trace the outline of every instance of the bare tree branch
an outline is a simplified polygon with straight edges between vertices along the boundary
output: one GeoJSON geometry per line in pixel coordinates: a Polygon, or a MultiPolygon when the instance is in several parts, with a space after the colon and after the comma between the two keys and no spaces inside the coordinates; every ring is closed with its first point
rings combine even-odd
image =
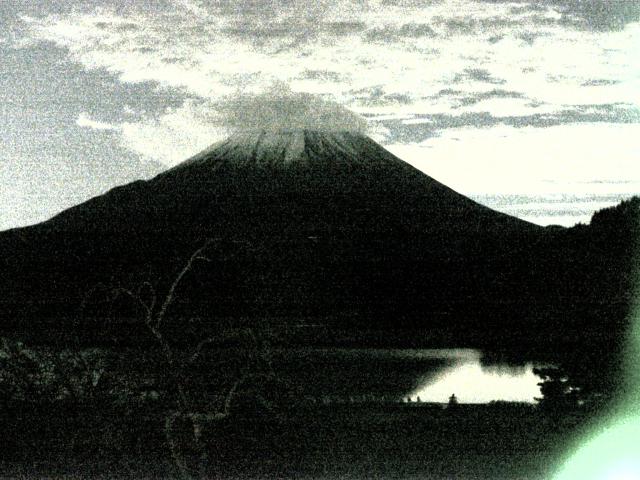
{"type": "Polygon", "coordinates": [[[149,305],[144,302],[139,296],[135,294],[131,291],[127,289],[122,287],[118,287],[113,290],[115,296],[114,300],[123,294],[127,296],[136,303],[141,306],[145,313],[145,322],[149,325],[152,323],[153,313],[149,305]]]}
{"type": "Polygon", "coordinates": [[[194,352],[189,359],[189,363],[192,363],[196,361],[201,354],[204,347],[209,344],[215,342],[214,338],[209,337],[199,342],[194,351],[194,352]]]}
{"type": "Polygon", "coordinates": [[[157,296],[156,291],[153,285],[149,281],[145,281],[139,286],[137,294],[140,299],[144,298],[143,297],[143,292],[145,288],[148,290],[151,296],[149,301],[147,304],[149,311],[153,312],[155,309],[157,301],[157,296]]]}
{"type": "Polygon", "coordinates": [[[79,307],[80,315],[84,315],[84,312],[87,306],[87,305],[94,295],[98,290],[102,290],[107,293],[112,291],[112,289],[102,282],[99,282],[93,286],[88,292],[86,292],[79,307]]]}
{"type": "Polygon", "coordinates": [[[174,425],[178,419],[179,419],[184,415],[180,412],[175,412],[172,414],[167,416],[165,420],[165,434],[170,452],[172,458],[180,473],[183,478],[188,479],[192,478],[187,465],[182,455],[181,455],[178,443],[174,437],[174,425]]]}
{"type": "Polygon", "coordinates": [[[172,284],[156,317],[156,328],[159,328],[164,319],[165,314],[167,309],[171,304],[173,302],[176,290],[180,284],[185,275],[192,269],[193,265],[196,261],[210,261],[210,259],[202,254],[214,240],[209,239],[204,244],[204,245],[194,252],[177,276],[172,284]]]}
{"type": "Polygon", "coordinates": [[[268,373],[253,373],[247,372],[236,381],[228,392],[224,402],[223,413],[225,415],[229,415],[232,403],[236,396],[241,386],[248,381],[252,379],[258,379],[263,378],[268,380],[273,378],[274,374],[270,372],[268,373]]]}

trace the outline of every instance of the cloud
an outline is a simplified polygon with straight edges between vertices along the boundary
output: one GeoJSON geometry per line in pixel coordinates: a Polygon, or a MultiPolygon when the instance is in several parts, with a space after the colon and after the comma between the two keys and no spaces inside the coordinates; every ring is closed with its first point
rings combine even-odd
{"type": "Polygon", "coordinates": [[[448,185],[466,194],[481,193],[567,193],[584,194],[600,190],[600,193],[615,191],[629,193],[640,191],[640,167],[637,161],[640,150],[637,144],[626,140],[640,135],[640,124],[618,125],[586,123],[582,124],[563,124],[545,128],[498,125],[490,128],[480,129],[469,127],[451,128],[421,142],[412,143],[404,142],[389,146],[390,150],[417,167],[448,185]],[[618,183],[622,179],[632,183],[618,183]]]}
{"type": "Polygon", "coordinates": [[[497,99],[522,99],[527,98],[520,92],[501,89],[496,88],[489,91],[474,93],[476,94],[464,94],[460,95],[459,99],[461,106],[467,106],[474,105],[486,100],[497,99]]]}
{"type": "Polygon", "coordinates": [[[496,78],[487,70],[483,68],[465,68],[463,72],[456,74],[453,80],[454,83],[464,83],[468,81],[475,81],[493,84],[503,84],[507,81],[503,79],[496,78]]]}
{"type": "Polygon", "coordinates": [[[325,69],[318,70],[312,69],[307,69],[300,73],[299,78],[304,79],[318,80],[334,82],[341,82],[345,80],[345,75],[339,72],[325,69]]]}
{"type": "Polygon", "coordinates": [[[365,119],[334,102],[316,95],[293,92],[284,85],[275,83],[266,93],[239,93],[215,101],[199,99],[188,99],[181,107],[172,109],[156,119],[150,119],[140,122],[123,122],[116,127],[122,132],[122,145],[144,157],[152,158],[166,165],[174,165],[233,133],[260,130],[274,131],[292,129],[306,129],[330,131],[345,130],[366,133],[368,129],[372,135],[380,137],[379,131],[370,128],[365,119]]]}
{"type": "Polygon", "coordinates": [[[179,107],[172,108],[157,118],[145,118],[136,122],[128,121],[122,122],[119,126],[122,134],[121,145],[143,157],[160,162],[165,165],[174,165],[182,161],[228,135],[228,130],[224,128],[211,102],[199,99],[188,99],[179,107]]]}
{"type": "Polygon", "coordinates": [[[591,79],[593,80],[588,80],[582,83],[581,87],[582,86],[588,87],[589,86],[602,86],[615,85],[619,83],[619,81],[607,79],[591,79]]]}
{"type": "Polygon", "coordinates": [[[109,123],[97,121],[90,118],[87,114],[83,112],[78,117],[76,121],[77,125],[84,128],[88,128],[96,130],[113,131],[119,131],[121,127],[109,123]]]}
{"type": "Polygon", "coordinates": [[[360,21],[330,21],[325,23],[325,27],[326,31],[334,35],[340,36],[351,35],[358,33],[367,28],[366,22],[360,21]]]}
{"type": "Polygon", "coordinates": [[[640,4],[632,0],[542,0],[538,2],[530,0],[481,0],[486,3],[495,4],[508,4],[519,3],[523,5],[513,7],[513,12],[536,12],[546,9],[552,8],[557,14],[558,19],[564,24],[580,28],[599,31],[608,30],[622,30],[627,24],[640,20],[640,4]]]}
{"type": "Polygon", "coordinates": [[[617,82],[602,86],[598,94],[607,103],[625,100],[639,85],[632,67],[639,31],[585,33],[569,29],[557,18],[559,6],[550,4],[529,9],[529,2],[514,12],[513,3],[458,1],[455,11],[448,2],[394,2],[376,6],[374,2],[326,1],[306,10],[303,2],[253,0],[241,9],[233,2],[186,2],[192,7],[185,12],[174,10],[150,14],[140,9],[123,12],[112,10],[28,19],[26,34],[33,39],[49,41],[67,49],[72,57],[89,68],[117,72],[125,82],[155,81],[168,88],[184,89],[203,98],[214,99],[232,94],[238,87],[256,92],[263,91],[276,80],[289,84],[294,91],[328,94],[345,106],[379,113],[385,102],[393,110],[400,98],[407,99],[419,109],[444,110],[457,105],[437,104],[424,100],[455,81],[476,90],[477,84],[497,85],[537,101],[566,106],[582,96],[581,86],[595,78],[617,82]],[[350,94],[378,86],[384,91],[380,102],[350,94]],[[448,29],[447,24],[470,21],[475,25],[473,35],[448,29]],[[308,72],[328,72],[325,76],[308,72]],[[191,12],[205,10],[201,16],[191,12]]]}
{"type": "MultiPolygon", "coordinates": [[[[167,155],[157,153],[149,141],[132,141],[137,131],[143,138],[155,129],[172,139],[171,131],[181,131],[175,141],[185,147],[201,143],[201,134],[224,131],[224,122],[253,126],[264,123],[266,117],[242,115],[238,112],[265,112],[279,109],[278,96],[271,107],[265,107],[265,95],[271,95],[274,83],[288,86],[291,103],[298,109],[314,102],[335,102],[367,119],[374,128],[389,129],[390,141],[423,139],[444,130],[463,126],[488,127],[501,125],[542,127],[581,121],[625,122],[638,120],[640,81],[634,68],[637,42],[640,38],[640,24],[627,23],[625,30],[584,29],[566,22],[569,15],[577,16],[583,8],[569,0],[544,2],[459,0],[423,2],[326,0],[309,5],[301,0],[251,0],[240,7],[235,1],[167,0],[152,11],[141,7],[113,8],[76,8],[75,12],[24,19],[23,36],[33,42],[50,42],[66,50],[71,58],[91,71],[108,71],[127,84],[146,84],[180,98],[180,103],[163,114],[167,118],[139,116],[137,128],[129,119],[124,142],[167,160],[167,155]],[[175,119],[182,116],[192,132],[178,126],[175,119]]],[[[311,124],[335,121],[341,126],[344,115],[336,110],[324,117],[312,116],[311,124]]],[[[279,118],[300,116],[281,109],[279,118]]],[[[90,118],[105,118],[92,111],[90,118]]]]}
{"type": "Polygon", "coordinates": [[[408,105],[413,103],[413,99],[410,93],[386,93],[384,86],[378,85],[367,88],[361,89],[350,92],[360,105],[371,106],[379,105],[402,104],[408,105]]]}
{"type": "Polygon", "coordinates": [[[556,0],[555,2],[564,16],[563,20],[568,23],[584,28],[592,30],[622,30],[628,23],[640,20],[640,5],[638,2],[626,0],[592,0],[588,1],[574,0],[556,0]]]}
{"type": "MultiPolygon", "coordinates": [[[[529,99],[522,99],[521,111],[516,111],[511,103],[504,104],[501,111],[500,97],[497,98],[475,103],[458,109],[455,114],[399,114],[383,116],[368,116],[371,122],[378,123],[386,133],[384,141],[389,144],[422,142],[428,139],[446,134],[450,130],[479,128],[484,129],[505,126],[517,129],[534,128],[543,130],[547,128],[565,125],[600,124],[604,130],[614,125],[631,125],[640,123],[640,111],[637,107],[623,104],[581,106],[559,111],[546,105],[529,105],[529,99]]],[[[635,145],[633,141],[626,141],[620,137],[619,142],[635,145]]],[[[576,139],[567,138],[566,143],[576,139]]]]}
{"type": "Polygon", "coordinates": [[[292,91],[284,85],[278,83],[263,93],[235,96],[222,100],[214,105],[220,124],[230,131],[257,130],[306,129],[329,131],[347,130],[365,133],[367,129],[367,124],[365,119],[336,103],[315,95],[292,91]]]}
{"type": "Polygon", "coordinates": [[[411,22],[400,25],[386,25],[382,27],[376,27],[369,29],[365,32],[365,36],[366,40],[374,42],[386,42],[391,40],[395,41],[408,38],[408,39],[426,37],[432,38],[437,36],[436,32],[429,24],[411,22]]]}
{"type": "Polygon", "coordinates": [[[495,32],[503,29],[506,27],[518,27],[522,22],[516,18],[511,18],[507,16],[498,16],[479,18],[473,16],[465,15],[463,16],[443,17],[439,16],[434,18],[434,23],[445,28],[449,35],[461,34],[465,35],[482,32],[495,32]]]}

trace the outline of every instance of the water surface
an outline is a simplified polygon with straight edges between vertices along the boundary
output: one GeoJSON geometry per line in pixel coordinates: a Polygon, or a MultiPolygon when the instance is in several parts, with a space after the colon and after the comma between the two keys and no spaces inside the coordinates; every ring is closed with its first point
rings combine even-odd
{"type": "Polygon", "coordinates": [[[370,349],[315,348],[277,350],[274,354],[274,367],[280,376],[289,382],[297,384],[304,396],[338,400],[351,400],[361,398],[391,399],[399,401],[446,402],[453,393],[461,403],[486,403],[494,400],[528,402],[534,402],[540,393],[537,383],[541,380],[533,372],[534,365],[531,361],[516,365],[494,360],[489,363],[488,357],[478,350],[468,349],[370,349]]]}

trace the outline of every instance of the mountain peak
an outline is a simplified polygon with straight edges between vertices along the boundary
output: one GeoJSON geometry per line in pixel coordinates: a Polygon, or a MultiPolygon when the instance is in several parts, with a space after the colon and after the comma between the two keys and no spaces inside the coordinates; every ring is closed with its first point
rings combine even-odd
{"type": "Polygon", "coordinates": [[[222,162],[231,166],[253,166],[273,168],[290,168],[296,166],[311,166],[330,163],[334,165],[369,164],[374,158],[378,163],[381,158],[399,160],[367,136],[356,132],[344,130],[278,129],[263,129],[237,132],[226,139],[216,143],[179,165],[176,169],[181,169],[193,165],[222,162]]]}

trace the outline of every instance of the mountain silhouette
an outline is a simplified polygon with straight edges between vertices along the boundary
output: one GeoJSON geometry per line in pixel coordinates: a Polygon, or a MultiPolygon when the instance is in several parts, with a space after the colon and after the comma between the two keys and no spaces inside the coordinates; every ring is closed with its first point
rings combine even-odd
{"type": "Polygon", "coordinates": [[[396,157],[368,137],[351,132],[325,132],[304,130],[240,132],[147,182],[138,182],[119,188],[65,212],[48,222],[48,228],[59,231],[90,228],[117,232],[135,217],[142,221],[141,229],[201,229],[216,236],[238,233],[257,234],[265,222],[269,230],[279,219],[281,232],[344,232],[359,228],[364,230],[433,232],[454,229],[472,230],[480,233],[494,229],[536,229],[533,225],[491,210],[455,192],[396,157]]]}
{"type": "Polygon", "coordinates": [[[63,343],[73,336],[83,343],[137,343],[144,336],[135,307],[94,294],[96,287],[137,289],[147,284],[164,293],[192,253],[206,243],[208,261],[194,267],[181,285],[166,324],[176,338],[215,334],[224,325],[257,326],[279,332],[313,325],[321,342],[412,344],[517,345],[544,344],[551,333],[565,339],[585,331],[586,301],[605,281],[589,275],[594,264],[611,263],[607,255],[593,256],[591,229],[544,228],[484,207],[405,163],[366,136],[346,131],[266,130],[238,133],[152,179],[125,185],[70,209],[41,224],[0,233],[2,272],[0,310],[0,333],[50,343],[63,343]]]}

